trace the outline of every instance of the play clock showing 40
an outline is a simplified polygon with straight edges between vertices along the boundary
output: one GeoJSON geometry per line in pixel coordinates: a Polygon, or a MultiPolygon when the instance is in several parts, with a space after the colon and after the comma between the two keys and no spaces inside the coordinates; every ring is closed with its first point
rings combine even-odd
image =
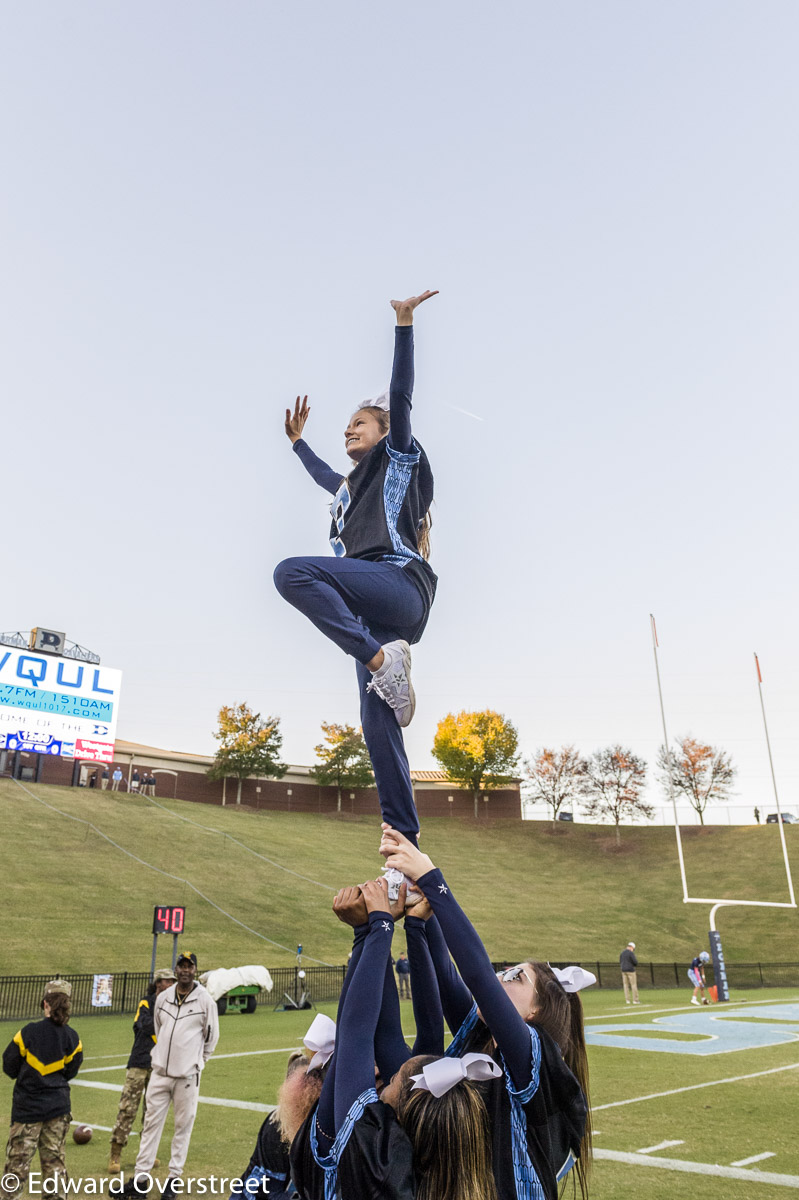
{"type": "Polygon", "coordinates": [[[185,920],[185,906],[155,906],[154,911],[152,931],[154,935],[163,934],[179,935],[184,932],[185,920]]]}

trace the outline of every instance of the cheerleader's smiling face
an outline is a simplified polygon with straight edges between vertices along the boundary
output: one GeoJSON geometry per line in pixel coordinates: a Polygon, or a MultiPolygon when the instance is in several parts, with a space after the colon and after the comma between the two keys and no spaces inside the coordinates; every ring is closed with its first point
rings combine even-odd
{"type": "Polygon", "coordinates": [[[371,408],[360,409],[352,416],[345,432],[345,449],[349,457],[357,463],[385,436],[386,430],[382,428],[379,419],[371,408]]]}

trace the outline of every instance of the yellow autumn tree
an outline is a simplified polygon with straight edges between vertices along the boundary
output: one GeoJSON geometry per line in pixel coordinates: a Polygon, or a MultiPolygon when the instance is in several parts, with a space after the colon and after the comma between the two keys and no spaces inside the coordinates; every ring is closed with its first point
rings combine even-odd
{"type": "Polygon", "coordinates": [[[245,702],[234,706],[223,706],[218,713],[218,727],[213,736],[220,744],[213,764],[207,773],[211,780],[236,778],[238,782],[236,803],[240,804],[243,779],[250,777],[282,777],[288,768],[278,758],[282,743],[282,734],[279,728],[280,718],[270,716],[262,720],[261,713],[254,713],[245,702]]]}
{"type": "Polygon", "coordinates": [[[482,790],[500,787],[514,780],[519,755],[517,730],[505,716],[492,710],[450,713],[438,724],[433,747],[433,754],[451,781],[461,787],[473,790],[476,819],[479,812],[479,795],[482,790]]]}

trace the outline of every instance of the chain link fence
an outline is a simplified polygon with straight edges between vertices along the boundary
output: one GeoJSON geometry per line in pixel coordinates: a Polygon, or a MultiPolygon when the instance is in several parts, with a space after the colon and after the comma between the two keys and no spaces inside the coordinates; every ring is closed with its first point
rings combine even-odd
{"type": "MultiPolygon", "coordinates": [[[[272,991],[257,996],[257,1007],[273,1008],[283,1004],[293,1007],[307,1001],[309,1005],[338,1000],[347,966],[341,966],[278,967],[270,970],[273,982],[272,991]]],[[[74,1017],[132,1014],[149,986],[150,972],[120,972],[112,976],[111,1005],[101,1007],[92,1005],[95,975],[66,973],[61,977],[72,983],[72,1012],[74,1017]]],[[[45,985],[53,975],[26,975],[22,976],[0,976],[0,1020],[33,1020],[42,1016],[41,1001],[45,985]]],[[[737,963],[726,961],[729,989],[743,989],[779,987],[799,987],[799,963],[737,963]]],[[[638,990],[691,987],[687,974],[690,963],[686,962],[640,962],[637,969],[638,990]]],[[[597,976],[597,986],[610,990],[623,988],[618,962],[583,961],[578,964],[597,976]]],[[[715,983],[712,962],[705,967],[708,985],[715,983]]],[[[516,964],[509,962],[493,963],[497,971],[516,964]]],[[[555,961],[552,965],[561,968],[570,964],[555,961]]]]}

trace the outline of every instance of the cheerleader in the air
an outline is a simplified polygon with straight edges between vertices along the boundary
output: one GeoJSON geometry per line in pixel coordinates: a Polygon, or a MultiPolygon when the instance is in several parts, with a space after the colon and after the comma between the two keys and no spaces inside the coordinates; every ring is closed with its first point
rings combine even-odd
{"type": "Polygon", "coordinates": [[[317,484],[333,495],[331,541],[335,557],[296,557],[279,563],[274,574],[277,591],[355,661],[361,702],[361,723],[372,764],[384,819],[415,843],[419,828],[402,731],[412,720],[416,700],[410,678],[410,645],[421,638],[435,594],[437,580],[427,560],[433,479],[427,457],[411,432],[411,400],[414,380],[412,323],[416,307],[437,292],[428,291],[404,301],[391,301],[397,317],[393,369],[389,395],[365,403],[352,415],[344,434],[345,450],[355,466],[346,477],[318,458],[301,436],[310,412],[306,395],[286,411],[285,431],[303,465],[317,484]]]}

